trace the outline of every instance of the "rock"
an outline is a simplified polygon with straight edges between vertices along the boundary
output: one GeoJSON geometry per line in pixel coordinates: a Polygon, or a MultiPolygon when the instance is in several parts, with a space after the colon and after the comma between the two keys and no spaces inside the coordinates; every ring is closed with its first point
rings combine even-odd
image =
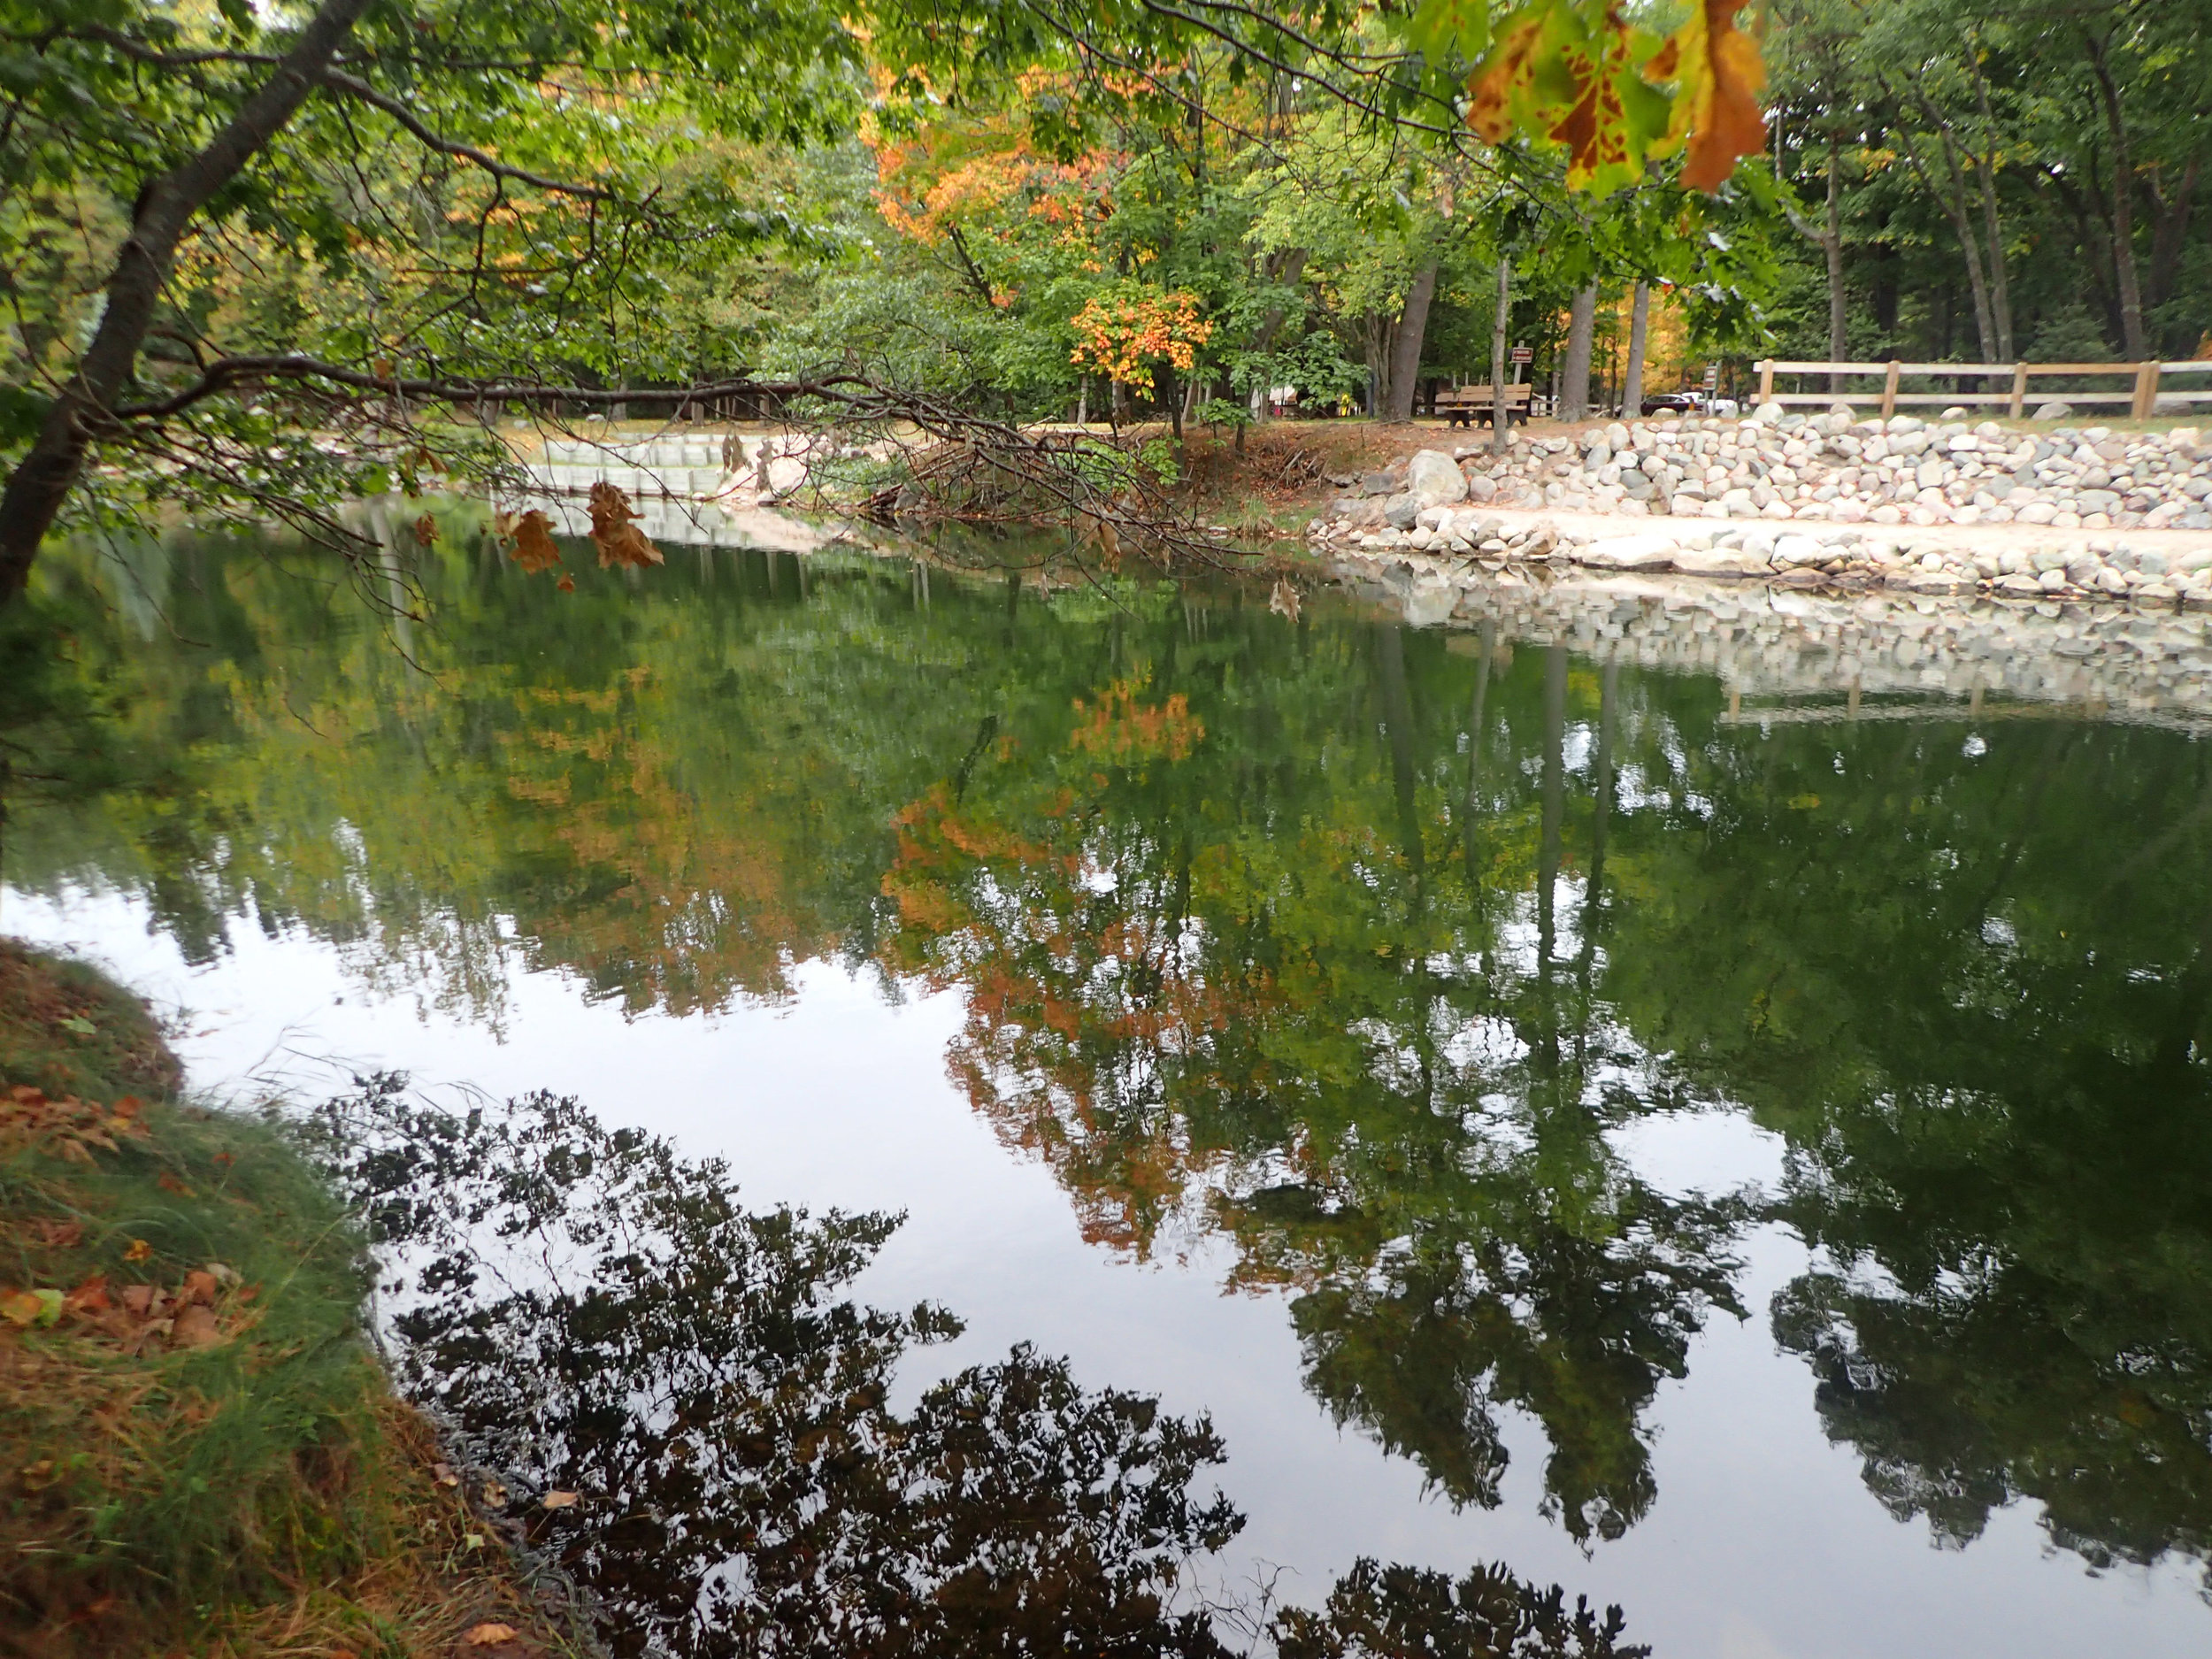
{"type": "Polygon", "coordinates": [[[1925,423],[1915,417],[1905,415],[1892,416],[1887,423],[1886,431],[1891,436],[1920,433],[1925,428],[1925,423]]]}
{"type": "Polygon", "coordinates": [[[1940,420],[1947,422],[1969,419],[1969,411],[1964,406],[1952,406],[1944,410],[1939,417],[1940,420]]]}
{"type": "Polygon", "coordinates": [[[1419,497],[1424,507],[1454,503],[1466,498],[1469,488],[1465,476],[1451,457],[1434,449],[1424,449],[1413,455],[1407,469],[1406,491],[1419,497]]]}
{"type": "Polygon", "coordinates": [[[1784,405],[1770,400],[1755,405],[1751,419],[1763,425],[1770,426],[1782,419],[1785,413],[1784,405]]]}
{"type": "Polygon", "coordinates": [[[1578,563],[1595,568],[1638,571],[1655,571],[1671,568],[1679,546],[1672,536],[1653,533],[1641,534],[1605,538],[1591,542],[1573,555],[1578,563]]]}
{"type": "Polygon", "coordinates": [[[2070,418],[2074,412],[2070,405],[2062,401],[2054,400],[2039,405],[2034,411],[2033,419],[2039,421],[2062,421],[2070,418]]]}
{"type": "Polygon", "coordinates": [[[2193,404],[2190,399],[2179,396],[2165,396],[2154,399],[2151,412],[2154,417],[2166,417],[2186,416],[2193,412],[2193,404]]]}
{"type": "Polygon", "coordinates": [[[1418,496],[1409,491],[1394,495],[1386,499],[1383,505],[1384,520],[1392,527],[1401,531],[1411,529],[1424,503],[1418,496]]]}
{"type": "Polygon", "coordinates": [[[1360,481],[1361,488],[1365,495],[1375,496],[1386,496],[1397,493],[1399,487],[1396,480],[1387,472],[1363,474],[1360,481]]]}
{"type": "Polygon", "coordinates": [[[1478,473],[1467,479],[1466,484],[1467,495],[1476,501],[1487,502],[1494,498],[1498,492],[1498,486],[1487,474],[1478,473]]]}
{"type": "Polygon", "coordinates": [[[1694,549],[1678,548],[1672,557],[1673,568],[1684,573],[1724,579],[1761,577],[1772,573],[1769,561],[1755,552],[1741,549],[1694,549]]]}
{"type": "Polygon", "coordinates": [[[1778,538],[1775,544],[1773,557],[1778,562],[1793,565],[1817,565],[1824,562],[1831,555],[1830,549],[1811,536],[1800,534],[1786,534],[1778,538]]]}

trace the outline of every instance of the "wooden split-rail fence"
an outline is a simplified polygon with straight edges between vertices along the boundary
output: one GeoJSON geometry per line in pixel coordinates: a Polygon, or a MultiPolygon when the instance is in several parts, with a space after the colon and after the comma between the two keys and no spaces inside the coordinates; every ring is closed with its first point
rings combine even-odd
{"type": "Polygon", "coordinates": [[[2074,405],[2126,406],[2131,419],[2149,419],[2161,397],[2212,403],[2212,383],[2199,381],[2196,390],[2161,390],[2166,377],[2212,376],[2212,359],[2173,362],[1976,365],[1955,363],[1878,363],[1762,361],[1754,365],[1759,373],[1758,401],[1784,404],[1877,403],[1884,419],[1893,415],[1900,406],[2001,405],[2008,418],[2021,419],[2028,405],[2031,380],[2041,377],[2127,379],[2132,383],[2126,391],[2055,391],[2050,397],[2074,405]],[[1937,377],[2004,382],[2001,388],[1972,392],[1904,392],[1899,388],[1905,377],[1937,377]],[[1832,384],[1826,391],[1776,393],[1773,385],[1778,375],[1826,377],[1832,384]],[[1879,388],[1845,388],[1841,381],[1880,377],[1879,388]]]}

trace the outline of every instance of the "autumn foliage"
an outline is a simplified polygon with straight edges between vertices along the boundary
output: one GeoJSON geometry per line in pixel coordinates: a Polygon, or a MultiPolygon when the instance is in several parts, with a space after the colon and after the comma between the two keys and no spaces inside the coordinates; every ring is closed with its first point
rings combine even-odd
{"type": "Polygon", "coordinates": [[[1154,364],[1164,361],[1186,374],[1194,366],[1196,350],[1211,338],[1214,325],[1201,317],[1198,297],[1186,291],[1162,294],[1130,293],[1094,297],[1071,321],[1079,342],[1070,357],[1076,365],[1104,373],[1114,381],[1148,391],[1153,387],[1154,364]]]}

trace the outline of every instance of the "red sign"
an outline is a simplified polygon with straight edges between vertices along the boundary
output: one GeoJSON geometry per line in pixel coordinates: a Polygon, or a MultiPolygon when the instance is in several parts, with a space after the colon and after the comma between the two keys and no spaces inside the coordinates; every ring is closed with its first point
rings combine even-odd
{"type": "Polygon", "coordinates": [[[1517,365],[1532,364],[1533,355],[1532,348],[1525,345],[1517,345],[1511,348],[1510,361],[1517,365]]]}

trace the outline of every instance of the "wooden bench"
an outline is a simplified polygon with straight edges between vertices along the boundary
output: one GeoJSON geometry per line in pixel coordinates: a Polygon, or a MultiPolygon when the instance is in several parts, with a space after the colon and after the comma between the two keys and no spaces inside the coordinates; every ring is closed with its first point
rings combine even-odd
{"type": "MultiPolygon", "coordinates": [[[[1433,401],[1433,413],[1448,418],[1453,427],[1471,426],[1478,420],[1485,426],[1493,423],[1496,400],[1493,387],[1479,385],[1439,391],[1433,401]]],[[[1530,418],[1532,387],[1525,383],[1506,386],[1505,389],[1509,422],[1525,422],[1530,418]]]]}

